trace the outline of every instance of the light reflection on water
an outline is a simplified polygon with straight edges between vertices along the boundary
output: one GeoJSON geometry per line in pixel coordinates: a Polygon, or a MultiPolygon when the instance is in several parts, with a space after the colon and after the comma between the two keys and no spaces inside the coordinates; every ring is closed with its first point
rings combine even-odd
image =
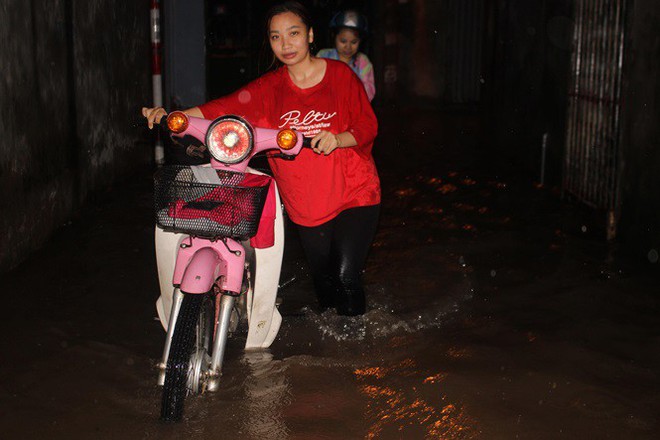
{"type": "Polygon", "coordinates": [[[386,432],[398,432],[407,437],[404,433],[410,430],[417,431],[425,438],[444,439],[465,439],[474,438],[476,432],[475,422],[468,417],[465,410],[461,405],[447,402],[448,396],[442,395],[438,400],[443,406],[437,406],[420,396],[419,388],[439,384],[447,378],[447,373],[439,372],[423,379],[421,383],[411,384],[407,381],[399,387],[393,385],[401,382],[400,377],[418,378],[422,376],[413,359],[406,359],[391,367],[373,366],[355,369],[354,374],[360,384],[360,392],[368,398],[366,415],[369,426],[365,439],[388,437],[386,432]]]}
{"type": "MultiPolygon", "coordinates": [[[[339,439],[356,438],[377,439],[420,438],[473,439],[476,423],[468,416],[463,402],[457,401],[445,387],[449,372],[436,370],[438,356],[447,361],[470,356],[465,348],[449,345],[444,347],[442,353],[432,342],[424,342],[423,333],[436,332],[457,316],[465,303],[474,296],[474,270],[464,256],[452,253],[447,249],[429,247],[423,258],[411,259],[405,264],[391,265],[390,251],[382,251],[371,263],[381,275],[366,285],[369,302],[368,312],[360,317],[341,317],[331,310],[319,314],[311,307],[302,307],[302,313],[284,321],[279,341],[278,367],[270,368],[260,360],[249,365],[251,378],[245,381],[244,403],[251,422],[240,430],[250,438],[281,439],[316,438],[339,439]],[[404,360],[399,357],[401,353],[409,353],[404,360]],[[443,267],[442,273],[437,275],[437,267],[443,267]]],[[[295,294],[306,285],[302,282],[291,286],[289,292],[295,294]]]]}
{"type": "MultiPolygon", "coordinates": [[[[289,332],[306,335],[303,339],[319,346],[320,352],[295,354],[291,353],[278,361],[267,351],[246,353],[241,362],[246,378],[242,387],[244,415],[239,438],[283,439],[321,438],[334,439],[357,438],[373,439],[412,438],[473,439],[476,423],[470,419],[462,403],[451,400],[442,389],[449,373],[420,367],[417,357],[398,358],[398,354],[410,349],[411,343],[419,340],[420,332],[440,327],[472,294],[467,283],[451,303],[444,302],[432,304],[424,311],[397,312],[387,296],[376,295],[376,302],[365,316],[350,318],[338,316],[331,311],[319,315],[308,308],[297,322],[287,322],[283,336],[289,332]]],[[[469,356],[467,350],[454,346],[446,346],[442,355],[446,359],[469,356]]],[[[429,347],[422,344],[416,347],[422,350],[420,355],[427,356],[429,347]]],[[[430,358],[434,358],[439,354],[435,351],[430,358]]]]}
{"type": "Polygon", "coordinates": [[[452,402],[442,390],[443,384],[449,374],[445,372],[424,372],[413,358],[406,358],[390,366],[377,365],[355,366],[356,359],[339,360],[309,356],[296,356],[280,361],[273,361],[268,354],[254,358],[248,353],[244,361],[250,372],[250,378],[245,383],[245,394],[242,431],[249,438],[276,439],[303,438],[294,433],[307,432],[313,438],[337,439],[342,438],[386,439],[393,438],[466,439],[475,438],[478,431],[476,422],[468,414],[464,405],[458,402],[452,402]],[[341,424],[347,411],[358,411],[355,415],[362,427],[360,436],[353,430],[348,438],[344,431],[333,432],[332,428],[318,428],[326,425],[341,424]],[[289,367],[297,374],[310,375],[315,378],[308,382],[308,387],[297,391],[292,396],[292,385],[288,381],[289,367]],[[353,381],[341,379],[346,368],[352,368],[353,381]],[[330,382],[320,383],[317,375],[333,378],[330,382]],[[364,402],[351,397],[352,389],[363,397],[364,402]]]}
{"type": "Polygon", "coordinates": [[[245,417],[242,417],[243,431],[253,438],[262,438],[283,439],[288,437],[289,431],[282,414],[282,409],[291,403],[291,392],[286,373],[286,364],[275,360],[270,352],[265,351],[246,351],[242,360],[248,376],[245,382],[245,417]]]}

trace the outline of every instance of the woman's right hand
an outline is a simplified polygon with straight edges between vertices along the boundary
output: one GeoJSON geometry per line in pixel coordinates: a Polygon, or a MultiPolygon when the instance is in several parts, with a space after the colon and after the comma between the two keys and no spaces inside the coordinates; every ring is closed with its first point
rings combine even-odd
{"type": "Polygon", "coordinates": [[[149,129],[153,128],[154,124],[159,124],[162,117],[167,116],[167,112],[161,107],[149,108],[143,106],[142,111],[143,116],[147,119],[149,129]]]}

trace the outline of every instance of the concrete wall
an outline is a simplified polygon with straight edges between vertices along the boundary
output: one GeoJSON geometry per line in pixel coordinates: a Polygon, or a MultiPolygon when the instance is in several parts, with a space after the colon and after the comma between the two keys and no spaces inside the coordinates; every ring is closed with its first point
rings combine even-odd
{"type": "Polygon", "coordinates": [[[623,104],[623,113],[621,147],[623,169],[622,174],[621,197],[622,207],[619,231],[622,243],[635,253],[653,263],[657,263],[660,250],[660,32],[660,6],[656,0],[633,0],[629,5],[627,50],[624,67],[623,104]]]}
{"type": "Polygon", "coordinates": [[[0,64],[2,71],[0,78],[0,180],[0,228],[4,242],[0,250],[0,272],[13,267],[44,242],[56,228],[63,224],[92,192],[107,187],[150,161],[152,153],[142,132],[130,124],[140,104],[150,102],[149,27],[149,2],[129,2],[105,0],[5,0],[0,5],[0,64]]]}

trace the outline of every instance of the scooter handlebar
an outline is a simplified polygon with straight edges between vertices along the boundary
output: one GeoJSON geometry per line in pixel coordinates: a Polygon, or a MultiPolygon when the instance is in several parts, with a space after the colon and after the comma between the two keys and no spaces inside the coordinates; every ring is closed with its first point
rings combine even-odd
{"type": "MultiPolygon", "coordinates": [[[[154,123],[154,127],[158,127],[162,132],[168,135],[172,135],[177,138],[175,142],[184,147],[197,146],[195,147],[204,146],[203,141],[197,138],[187,134],[174,134],[168,126],[168,116],[164,115],[158,123],[154,123]]],[[[312,148],[312,137],[302,137],[302,148],[312,148]]],[[[282,153],[272,155],[269,157],[278,157],[289,160],[293,160],[295,156],[292,156],[282,153]]]]}
{"type": "Polygon", "coordinates": [[[171,132],[167,123],[167,115],[166,115],[161,118],[159,123],[157,124],[160,129],[164,132],[169,134],[171,132]]]}

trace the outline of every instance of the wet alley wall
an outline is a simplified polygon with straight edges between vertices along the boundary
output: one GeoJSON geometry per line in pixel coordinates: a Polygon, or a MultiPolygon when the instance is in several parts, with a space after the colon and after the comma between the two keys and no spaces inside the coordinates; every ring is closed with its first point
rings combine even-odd
{"type": "Polygon", "coordinates": [[[658,263],[658,255],[660,251],[660,32],[660,4],[655,0],[636,0],[629,4],[627,49],[624,67],[623,102],[623,114],[621,144],[622,167],[621,188],[621,218],[619,228],[623,243],[634,252],[643,256],[652,263],[658,263]]]}
{"type": "Polygon", "coordinates": [[[129,122],[139,105],[150,101],[149,26],[149,2],[125,2],[105,0],[76,1],[72,0],[7,0],[0,5],[0,63],[2,70],[0,77],[0,182],[2,186],[0,228],[4,240],[0,252],[0,272],[13,267],[44,242],[53,231],[69,219],[77,208],[92,192],[108,187],[151,160],[151,150],[146,146],[143,131],[136,130],[129,122]]]}

